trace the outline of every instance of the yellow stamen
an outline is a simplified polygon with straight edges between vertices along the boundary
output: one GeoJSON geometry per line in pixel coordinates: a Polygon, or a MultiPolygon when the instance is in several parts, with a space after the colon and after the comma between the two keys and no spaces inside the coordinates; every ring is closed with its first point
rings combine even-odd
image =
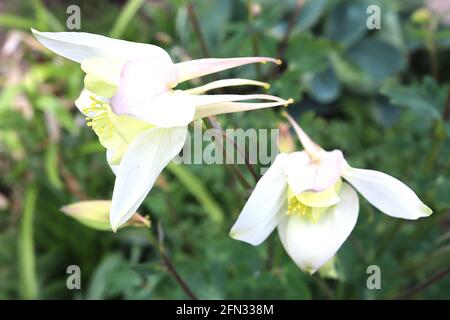
{"type": "Polygon", "coordinates": [[[318,221],[324,212],[330,207],[340,201],[337,195],[340,189],[342,182],[340,178],[336,183],[324,191],[316,192],[308,191],[295,195],[289,187],[288,192],[288,203],[287,214],[292,215],[296,214],[304,217],[314,223],[318,221]]]}
{"type": "Polygon", "coordinates": [[[288,105],[293,103],[295,101],[291,98],[290,98],[286,101],[286,105],[285,103],[284,107],[288,107],[288,105]]]}

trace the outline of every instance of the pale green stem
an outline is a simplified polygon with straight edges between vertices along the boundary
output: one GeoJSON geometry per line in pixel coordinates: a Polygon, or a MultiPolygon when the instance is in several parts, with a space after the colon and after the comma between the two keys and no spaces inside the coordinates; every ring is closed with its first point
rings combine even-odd
{"type": "Polygon", "coordinates": [[[25,205],[23,215],[21,219],[18,243],[18,261],[19,271],[20,293],[20,297],[23,299],[36,299],[38,296],[38,289],[36,271],[34,246],[33,229],[34,218],[37,196],[38,193],[35,185],[29,186],[25,196],[25,205]]]}

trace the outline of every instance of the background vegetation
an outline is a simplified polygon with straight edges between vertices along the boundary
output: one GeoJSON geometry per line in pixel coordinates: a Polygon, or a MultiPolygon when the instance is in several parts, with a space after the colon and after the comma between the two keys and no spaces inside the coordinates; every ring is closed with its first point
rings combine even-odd
{"type": "MultiPolygon", "coordinates": [[[[400,178],[413,188],[435,212],[431,217],[412,222],[399,220],[383,215],[361,198],[362,206],[357,227],[339,252],[336,261],[337,276],[332,279],[302,273],[287,256],[275,234],[261,246],[255,248],[229,238],[227,234],[249,194],[225,166],[186,165],[166,170],[139,211],[152,219],[150,241],[148,229],[127,228],[115,234],[89,229],[59,211],[60,206],[83,199],[109,199],[111,195],[114,177],[106,163],[103,149],[72,103],[82,88],[82,73],[77,64],[54,55],[37,43],[30,34],[30,27],[43,31],[65,31],[66,8],[76,1],[6,1],[0,3],[0,299],[23,298],[99,299],[103,298],[152,299],[187,298],[186,292],[170,270],[174,267],[197,297],[206,299],[251,298],[302,299],[449,298],[450,226],[449,70],[450,30],[437,15],[417,10],[427,5],[423,1],[359,0],[255,1],[246,0],[194,1],[171,0],[77,1],[81,9],[81,30],[163,46],[176,61],[192,58],[261,55],[282,58],[285,63],[281,68],[266,65],[242,67],[231,72],[235,76],[267,80],[272,84],[271,93],[297,100],[289,109],[312,137],[328,149],[341,148],[352,165],[380,170],[400,178]],[[366,289],[367,265],[378,264],[382,271],[382,290],[366,289]],[[82,290],[68,290],[66,268],[74,263],[82,269],[82,290]],[[367,8],[371,4],[380,5],[382,17],[381,30],[366,29],[367,8]],[[164,250],[160,252],[162,233],[164,250]]],[[[251,113],[221,116],[217,119],[224,128],[275,128],[282,118],[279,110],[264,110],[251,113]]],[[[243,165],[240,170],[252,187],[255,181],[243,165]]]]}

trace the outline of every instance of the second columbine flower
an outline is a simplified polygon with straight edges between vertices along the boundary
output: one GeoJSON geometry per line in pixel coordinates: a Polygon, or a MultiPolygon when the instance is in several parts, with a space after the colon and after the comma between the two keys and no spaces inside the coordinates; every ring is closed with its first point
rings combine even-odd
{"type": "Polygon", "coordinates": [[[258,246],[277,228],[282,244],[289,255],[302,270],[313,273],[326,263],[337,251],[350,234],[356,223],[359,210],[359,201],[355,189],[380,211],[393,217],[413,220],[431,215],[432,211],[424,204],[410,188],[395,178],[379,171],[353,168],[347,163],[340,150],[326,151],[310,139],[292,118],[287,116],[298,135],[305,151],[279,154],[272,165],[259,181],[230,232],[231,237],[258,246]]]}

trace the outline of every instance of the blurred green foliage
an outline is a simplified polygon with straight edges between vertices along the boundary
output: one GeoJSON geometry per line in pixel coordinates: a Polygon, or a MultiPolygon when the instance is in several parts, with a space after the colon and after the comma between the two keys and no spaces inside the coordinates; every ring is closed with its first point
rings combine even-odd
{"type": "MultiPolygon", "coordinates": [[[[192,290],[201,298],[351,299],[396,298],[450,265],[450,185],[449,110],[443,110],[449,104],[450,28],[439,24],[416,24],[411,19],[414,11],[424,5],[424,1],[360,0],[306,0],[302,6],[295,0],[272,1],[228,0],[212,1],[156,0],[102,1],[80,0],[82,31],[114,36],[129,40],[156,44],[166,49],[176,62],[188,58],[260,55],[282,58],[285,63],[280,69],[269,66],[247,66],[232,71],[234,76],[269,81],[272,85],[271,93],[297,100],[289,109],[316,141],[328,149],[341,148],[352,166],[377,169],[398,177],[412,187],[435,212],[431,217],[417,221],[402,221],[383,215],[362,199],[359,221],[352,235],[340,250],[336,260],[338,279],[330,280],[302,273],[285,253],[275,233],[265,244],[255,248],[229,238],[227,234],[249,194],[223,166],[171,166],[165,171],[139,211],[150,216],[153,222],[151,232],[154,237],[158,225],[163,226],[165,252],[192,290]],[[378,264],[382,271],[382,290],[366,289],[367,265],[378,264]],[[368,30],[366,9],[371,3],[381,7],[381,30],[368,30]],[[203,38],[192,27],[192,9],[198,18],[203,38]]],[[[29,27],[44,31],[63,31],[67,17],[66,9],[73,1],[8,1],[0,3],[0,237],[0,299],[19,298],[56,298],[93,299],[112,298],[141,299],[186,298],[185,294],[161,263],[157,247],[148,238],[149,230],[127,228],[115,234],[91,230],[61,213],[60,206],[82,199],[109,199],[111,195],[114,178],[106,163],[103,149],[73,105],[82,87],[82,74],[78,65],[50,53],[32,38],[29,27]],[[66,287],[66,267],[75,264],[82,269],[82,290],[69,291],[66,287]]],[[[224,128],[274,128],[282,119],[278,110],[261,110],[250,113],[221,116],[219,120],[224,128]]],[[[450,281],[447,276],[413,296],[419,298],[449,298],[450,281]]],[[[241,169],[250,182],[252,178],[243,165],[241,169]]]]}

